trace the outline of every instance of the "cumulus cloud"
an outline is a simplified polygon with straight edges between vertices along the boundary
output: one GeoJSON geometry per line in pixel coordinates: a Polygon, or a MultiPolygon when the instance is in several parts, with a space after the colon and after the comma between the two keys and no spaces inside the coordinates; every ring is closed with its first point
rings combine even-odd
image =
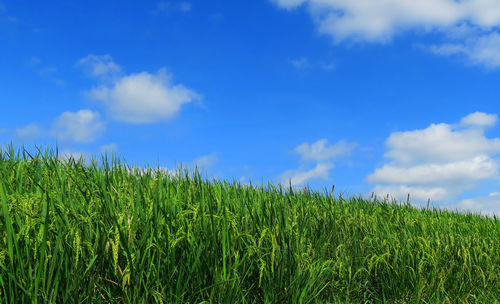
{"type": "Polygon", "coordinates": [[[302,6],[307,8],[315,22],[320,33],[331,36],[336,44],[346,40],[382,43],[390,41],[393,37],[406,32],[415,32],[420,33],[439,32],[444,34],[443,42],[430,47],[431,51],[443,55],[461,55],[466,57],[470,62],[491,67],[500,67],[500,41],[498,28],[500,24],[500,2],[487,0],[469,0],[465,1],[445,0],[387,0],[383,1],[371,0],[269,0],[280,7],[289,10],[302,6]],[[454,34],[454,39],[448,40],[454,34]]]}
{"type": "Polygon", "coordinates": [[[396,164],[389,164],[376,170],[373,174],[369,176],[368,181],[371,181],[386,184],[396,184],[427,185],[443,184],[451,186],[455,186],[459,187],[464,184],[474,183],[476,180],[485,179],[495,175],[498,170],[498,165],[494,160],[485,155],[481,155],[470,159],[466,159],[453,162],[439,163],[427,163],[406,167],[402,167],[396,164]]]}
{"type": "Polygon", "coordinates": [[[424,129],[392,133],[386,141],[388,151],[383,155],[389,159],[388,163],[377,169],[367,177],[367,181],[375,185],[374,191],[381,195],[388,193],[399,199],[404,198],[409,193],[416,200],[423,201],[429,198],[433,200],[449,200],[459,195],[466,190],[474,189],[479,181],[490,179],[498,179],[499,164],[494,157],[500,153],[500,138],[485,138],[484,128],[493,125],[497,119],[496,115],[477,112],[468,115],[461,119],[460,123],[453,125],[443,123],[439,124],[432,124],[424,129]]]}
{"type": "Polygon", "coordinates": [[[93,142],[100,134],[104,132],[106,125],[100,118],[99,113],[88,110],[80,110],[76,112],[65,112],[55,119],[51,132],[52,135],[58,139],[64,141],[71,141],[85,143],[93,142]]]}
{"type": "Polygon", "coordinates": [[[157,74],[152,74],[145,72],[124,76],[114,80],[111,85],[103,85],[93,89],[87,94],[91,98],[100,101],[105,105],[111,117],[116,120],[136,124],[149,123],[169,120],[173,117],[180,111],[182,106],[200,97],[197,93],[185,87],[181,84],[173,84],[170,75],[168,75],[165,69],[160,69],[157,74]]]}
{"type": "Polygon", "coordinates": [[[444,0],[423,0],[419,1],[405,0],[388,0],[384,1],[364,0],[273,0],[279,7],[291,9],[306,3],[321,32],[331,35],[337,40],[343,40],[349,38],[360,39],[368,41],[383,41],[389,39],[399,31],[412,30],[425,30],[440,29],[464,22],[468,22],[479,27],[489,28],[500,24],[500,3],[495,1],[475,0],[464,1],[444,0]]]}
{"type": "Polygon", "coordinates": [[[102,77],[117,74],[121,72],[121,67],[113,61],[113,58],[109,55],[105,55],[99,56],[97,55],[91,54],[79,60],[76,65],[83,68],[85,72],[89,75],[93,77],[102,77]]]}
{"type": "Polygon", "coordinates": [[[488,114],[480,112],[476,112],[470,114],[466,116],[461,119],[460,124],[466,126],[467,126],[490,127],[495,125],[499,117],[495,114],[488,114]]]}
{"type": "Polygon", "coordinates": [[[294,149],[294,152],[300,156],[302,164],[300,169],[294,170],[290,170],[283,172],[280,176],[281,183],[287,185],[290,183],[294,186],[304,185],[311,180],[317,179],[324,180],[328,179],[330,170],[334,168],[333,160],[337,157],[348,155],[358,144],[341,140],[335,144],[329,145],[327,139],[321,139],[311,144],[307,143],[301,144],[294,149]],[[315,167],[311,169],[307,169],[310,163],[315,163],[315,167]]]}

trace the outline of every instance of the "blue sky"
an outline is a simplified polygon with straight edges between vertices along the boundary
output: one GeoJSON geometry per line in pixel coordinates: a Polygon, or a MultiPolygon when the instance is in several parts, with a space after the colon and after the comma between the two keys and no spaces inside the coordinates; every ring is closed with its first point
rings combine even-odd
{"type": "Polygon", "coordinates": [[[386,196],[405,200],[408,192],[414,204],[424,204],[429,197],[434,206],[467,209],[484,213],[500,213],[500,128],[498,124],[500,80],[500,4],[494,1],[410,0],[367,1],[353,0],[167,1],[67,1],[51,2],[2,0],[0,6],[0,144],[59,146],[63,153],[89,157],[108,151],[118,152],[129,164],[173,168],[177,165],[198,166],[210,176],[255,183],[272,182],[323,189],[335,184],[336,193],[386,196]]]}

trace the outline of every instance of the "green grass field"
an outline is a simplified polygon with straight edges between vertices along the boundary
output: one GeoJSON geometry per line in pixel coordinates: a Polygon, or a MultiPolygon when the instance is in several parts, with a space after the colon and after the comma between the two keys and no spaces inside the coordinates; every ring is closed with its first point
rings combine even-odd
{"type": "Polygon", "coordinates": [[[15,150],[12,146],[1,151],[0,158],[0,303],[500,303],[500,220],[479,215],[455,213],[436,209],[423,210],[404,204],[372,202],[359,198],[344,199],[313,191],[295,191],[274,186],[258,187],[231,182],[204,179],[200,174],[180,170],[174,175],[152,169],[140,174],[114,158],[88,162],[61,159],[49,150],[29,154],[25,149],[15,150]]]}

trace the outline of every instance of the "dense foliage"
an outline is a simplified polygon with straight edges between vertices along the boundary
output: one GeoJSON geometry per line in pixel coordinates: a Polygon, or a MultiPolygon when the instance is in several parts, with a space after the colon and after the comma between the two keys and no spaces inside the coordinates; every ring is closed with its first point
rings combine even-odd
{"type": "Polygon", "coordinates": [[[435,209],[423,210],[404,204],[372,202],[359,198],[344,199],[312,191],[296,191],[275,186],[259,187],[205,179],[200,174],[179,170],[175,175],[165,171],[132,169],[115,158],[87,162],[61,158],[51,151],[32,153],[10,147],[0,153],[0,303],[220,303],[500,303],[500,223],[498,219],[471,214],[462,214],[435,209]]]}

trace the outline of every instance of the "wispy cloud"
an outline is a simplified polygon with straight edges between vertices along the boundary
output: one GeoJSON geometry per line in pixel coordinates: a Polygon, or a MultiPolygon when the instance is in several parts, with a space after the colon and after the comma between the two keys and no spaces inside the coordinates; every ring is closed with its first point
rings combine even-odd
{"type": "Polygon", "coordinates": [[[19,21],[19,19],[17,17],[5,14],[7,11],[6,6],[2,3],[0,3],[0,21],[6,22],[9,23],[18,23],[19,21]]]}
{"type": "MultiPolygon", "coordinates": [[[[151,123],[156,122],[167,121],[176,115],[184,105],[192,101],[200,98],[200,95],[180,84],[172,84],[172,76],[167,73],[165,68],[161,68],[157,73],[153,74],[146,72],[115,77],[109,82],[101,81],[101,85],[92,89],[87,94],[89,98],[102,102],[113,120],[136,124],[151,123]]],[[[89,58],[88,56],[82,61],[90,64],[91,70],[91,74],[97,77],[119,71],[118,65],[113,62],[111,57],[93,56],[89,58]]]]}
{"type": "Polygon", "coordinates": [[[206,170],[213,166],[218,160],[216,153],[211,153],[211,154],[199,156],[190,163],[190,166],[194,168],[195,167],[202,170],[206,170]]]}
{"type": "Polygon", "coordinates": [[[446,56],[457,56],[465,58],[466,61],[472,64],[483,66],[487,68],[496,68],[500,67],[500,33],[493,32],[493,33],[484,34],[477,36],[471,36],[464,40],[448,42],[429,46],[429,50],[436,54],[446,56]]]}
{"type": "Polygon", "coordinates": [[[306,69],[311,67],[311,63],[310,65],[309,60],[307,57],[301,57],[303,58],[289,60],[293,67],[294,67],[298,69],[306,69]]]}
{"type": "Polygon", "coordinates": [[[84,152],[68,150],[63,150],[58,154],[59,159],[66,162],[71,160],[78,161],[85,161],[89,159],[89,157],[88,153],[84,152]]]}
{"type": "Polygon", "coordinates": [[[318,162],[328,160],[338,156],[344,155],[349,153],[356,147],[356,143],[349,142],[342,140],[333,145],[329,145],[327,139],[321,139],[311,144],[307,143],[304,143],[296,147],[294,150],[298,155],[300,155],[302,160],[307,161],[314,161],[318,162]]]}
{"type": "Polygon", "coordinates": [[[170,15],[171,13],[180,12],[186,13],[192,10],[192,5],[190,2],[184,1],[161,1],[157,3],[156,7],[151,13],[154,15],[170,15]]]}
{"type": "Polygon", "coordinates": [[[90,76],[95,77],[106,77],[115,75],[121,72],[121,67],[115,63],[113,59],[109,54],[105,55],[98,56],[98,55],[91,54],[79,60],[76,64],[76,66],[83,68],[86,73],[90,76]]]}
{"type": "Polygon", "coordinates": [[[446,207],[451,208],[456,208],[460,210],[473,212],[493,216],[493,215],[500,216],[500,192],[492,192],[487,195],[464,199],[454,204],[450,204],[446,207]]]}
{"type": "Polygon", "coordinates": [[[270,0],[275,3],[282,8],[290,10],[295,8],[307,2],[307,0],[270,0]]]}
{"type": "Polygon", "coordinates": [[[321,66],[324,70],[331,71],[335,69],[336,68],[336,64],[333,62],[329,62],[331,63],[322,64],[322,66],[321,66]]]}
{"type": "Polygon", "coordinates": [[[33,56],[27,60],[27,64],[43,79],[49,81],[58,85],[64,85],[64,80],[59,77],[58,76],[58,69],[56,66],[52,65],[46,65],[42,64],[42,61],[39,57],[33,56]]]}
{"type": "Polygon", "coordinates": [[[280,174],[280,180],[282,184],[296,186],[303,185],[312,180],[324,180],[328,179],[330,170],[334,168],[333,162],[336,158],[350,154],[358,144],[342,140],[332,145],[328,144],[328,139],[321,139],[311,144],[307,143],[301,144],[294,149],[294,152],[300,156],[301,163],[299,169],[292,170],[288,170],[280,174]],[[309,168],[311,164],[315,164],[313,168],[309,168]]]}
{"type": "Polygon", "coordinates": [[[186,12],[191,11],[192,7],[192,4],[190,2],[186,2],[184,1],[179,3],[179,9],[184,12],[186,12]]]}
{"type": "Polygon", "coordinates": [[[499,180],[499,164],[495,157],[500,154],[500,138],[487,138],[484,134],[485,128],[493,126],[497,120],[496,115],[477,112],[465,116],[458,124],[432,124],[424,129],[392,133],[387,140],[386,144],[388,149],[384,156],[390,161],[367,177],[368,182],[375,184],[374,191],[381,195],[389,194],[398,199],[404,199],[408,193],[417,201],[424,201],[429,198],[435,201],[451,200],[468,190],[475,189],[479,181],[491,179],[499,180]]]}
{"type": "Polygon", "coordinates": [[[28,60],[28,64],[31,65],[37,65],[41,63],[41,59],[35,56],[33,56],[28,60]]]}
{"type": "Polygon", "coordinates": [[[33,123],[27,125],[23,127],[17,128],[14,131],[14,135],[21,140],[25,140],[29,141],[32,140],[37,139],[44,136],[45,132],[41,125],[33,123]]]}
{"type": "Polygon", "coordinates": [[[322,162],[316,164],[314,168],[310,169],[304,169],[290,170],[286,171],[281,174],[281,183],[285,185],[297,186],[304,185],[311,180],[315,180],[317,179],[324,180],[328,179],[329,175],[329,171],[334,168],[333,164],[329,162],[322,162]]]}
{"type": "Polygon", "coordinates": [[[110,144],[102,145],[99,150],[101,154],[112,153],[117,153],[118,151],[118,145],[116,143],[112,143],[110,144]]]}
{"type": "Polygon", "coordinates": [[[319,69],[327,71],[332,71],[335,67],[335,63],[332,61],[326,62],[328,63],[322,62],[317,61],[319,60],[312,60],[308,57],[304,56],[304,57],[297,58],[289,60],[289,62],[294,68],[298,70],[319,69]]]}

